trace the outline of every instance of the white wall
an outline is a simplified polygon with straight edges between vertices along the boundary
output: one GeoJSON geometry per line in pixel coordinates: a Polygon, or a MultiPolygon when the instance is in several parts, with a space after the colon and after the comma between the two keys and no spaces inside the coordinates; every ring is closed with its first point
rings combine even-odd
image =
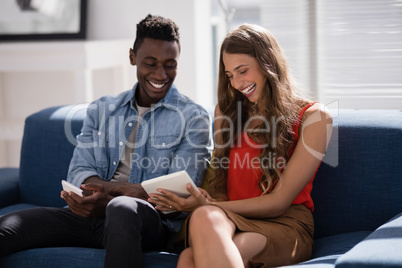
{"type": "Polygon", "coordinates": [[[181,54],[179,64],[179,71],[175,83],[178,87],[180,91],[194,100],[206,106],[212,105],[213,93],[212,86],[212,60],[210,56],[212,52],[210,19],[211,15],[211,5],[210,1],[202,0],[150,0],[146,1],[140,0],[89,0],[89,5],[88,38],[92,40],[117,39],[131,38],[134,42],[136,28],[136,24],[148,14],[156,15],[160,15],[171,19],[178,24],[181,37],[181,54]]]}
{"type": "MultiPolygon", "coordinates": [[[[210,22],[211,12],[211,2],[206,0],[102,0],[88,0],[87,39],[91,41],[99,41],[122,40],[128,44],[126,50],[121,53],[116,53],[116,57],[127,57],[127,65],[123,67],[98,69],[93,72],[91,83],[96,90],[84,100],[88,101],[106,94],[112,94],[129,89],[136,82],[135,67],[130,66],[128,58],[129,50],[135,38],[136,24],[148,14],[161,15],[169,18],[176,22],[180,29],[182,51],[179,61],[179,71],[175,83],[180,91],[202,105],[209,107],[213,105],[214,86],[212,80],[212,47],[210,22]],[[112,81],[117,77],[122,77],[117,72],[123,72],[124,81],[120,84],[112,81]],[[116,84],[121,86],[121,90],[113,88],[116,84]]],[[[0,72],[0,145],[0,167],[18,167],[23,125],[24,119],[29,115],[41,109],[52,106],[76,103],[83,100],[76,97],[77,72],[53,71],[43,70],[39,72],[26,70],[21,62],[21,71],[16,70],[0,72]]]]}

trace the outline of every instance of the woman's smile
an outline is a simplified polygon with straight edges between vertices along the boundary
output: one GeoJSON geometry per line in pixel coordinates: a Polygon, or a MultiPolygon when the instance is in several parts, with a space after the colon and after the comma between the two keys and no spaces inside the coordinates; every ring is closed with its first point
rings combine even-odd
{"type": "Polygon", "coordinates": [[[246,97],[252,96],[251,95],[255,92],[256,88],[256,83],[254,83],[245,88],[240,90],[246,97]]]}

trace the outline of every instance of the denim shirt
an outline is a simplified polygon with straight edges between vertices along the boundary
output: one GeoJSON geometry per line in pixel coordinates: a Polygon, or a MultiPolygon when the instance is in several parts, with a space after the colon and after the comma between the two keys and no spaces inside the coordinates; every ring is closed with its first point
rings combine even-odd
{"type": "MultiPolygon", "coordinates": [[[[110,181],[114,175],[124,148],[130,134],[138,121],[138,127],[134,152],[132,159],[132,166],[128,182],[136,183],[185,169],[198,187],[201,183],[205,168],[205,160],[210,157],[208,152],[210,120],[207,112],[200,106],[196,104],[187,97],[179,93],[174,84],[163,98],[140,118],[137,111],[134,107],[134,97],[138,83],[132,89],[122,93],[116,97],[108,96],[103,97],[91,103],[87,109],[87,114],[81,132],[77,137],[77,143],[69,168],[67,180],[77,186],[83,183],[89,176],[98,176],[105,180],[110,181]]],[[[180,226],[172,228],[176,231],[180,226]]]]}

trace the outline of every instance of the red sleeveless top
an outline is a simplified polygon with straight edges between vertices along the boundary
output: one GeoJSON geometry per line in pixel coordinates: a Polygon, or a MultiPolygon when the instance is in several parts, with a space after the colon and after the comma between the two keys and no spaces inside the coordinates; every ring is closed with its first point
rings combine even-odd
{"type": "MultiPolygon", "coordinates": [[[[228,196],[229,200],[238,200],[256,197],[262,195],[262,192],[258,186],[260,179],[263,175],[260,166],[258,157],[262,148],[258,144],[247,135],[246,131],[243,131],[236,143],[237,143],[230,151],[228,167],[228,178],[227,182],[228,196]]],[[[315,175],[313,177],[292,203],[293,204],[304,204],[312,211],[314,211],[314,204],[311,196],[311,192],[315,175]]],[[[300,113],[297,120],[292,127],[294,132],[294,142],[289,152],[289,157],[292,155],[299,139],[299,127],[300,121],[304,114],[304,112],[316,102],[313,102],[304,107],[300,113]]],[[[279,163],[276,155],[268,155],[268,157],[264,163],[266,165],[274,165],[278,164],[283,166],[286,163],[279,163]]]]}

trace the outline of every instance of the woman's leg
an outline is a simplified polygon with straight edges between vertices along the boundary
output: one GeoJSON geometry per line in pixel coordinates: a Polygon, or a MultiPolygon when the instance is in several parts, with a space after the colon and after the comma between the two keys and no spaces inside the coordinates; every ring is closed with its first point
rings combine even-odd
{"type": "Polygon", "coordinates": [[[239,232],[234,235],[233,240],[237,247],[242,257],[244,265],[247,267],[248,260],[253,257],[263,250],[267,241],[267,238],[263,235],[259,233],[251,232],[239,232]]]}
{"type": "Polygon", "coordinates": [[[192,247],[188,247],[183,251],[181,253],[177,264],[177,268],[193,268],[195,267],[194,260],[193,251],[192,247]]]}
{"type": "Polygon", "coordinates": [[[234,224],[220,208],[215,206],[203,206],[194,211],[190,218],[189,227],[189,242],[192,249],[195,266],[208,268],[213,267],[244,267],[242,258],[238,249],[232,239],[234,235],[236,228],[234,224]]]}

